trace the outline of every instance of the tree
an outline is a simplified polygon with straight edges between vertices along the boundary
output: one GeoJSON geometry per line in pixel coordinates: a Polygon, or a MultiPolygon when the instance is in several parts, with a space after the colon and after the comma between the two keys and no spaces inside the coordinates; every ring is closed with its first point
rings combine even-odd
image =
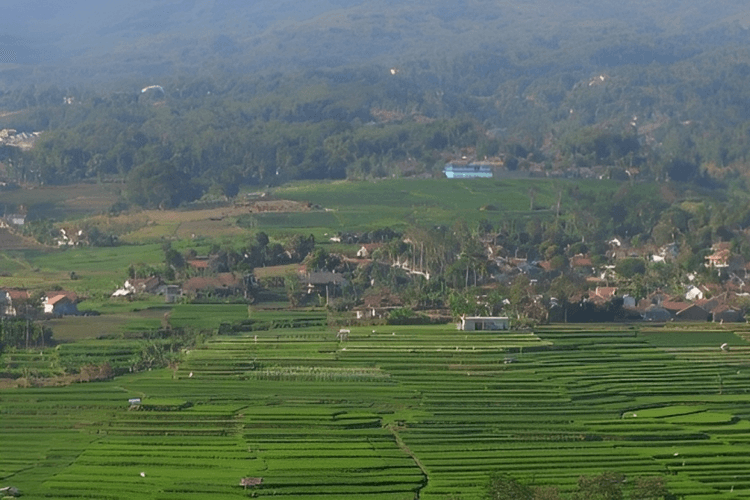
{"type": "Polygon", "coordinates": [[[666,486],[664,478],[661,476],[650,476],[646,477],[636,477],[634,488],[630,497],[634,500],[658,500],[666,497],[670,493],[666,486]]]}
{"type": "Polygon", "coordinates": [[[618,262],[615,267],[615,271],[624,278],[629,279],[639,274],[641,275],[645,273],[646,269],[646,265],[644,260],[639,258],[627,258],[619,261],[618,262]]]}
{"type": "Polygon", "coordinates": [[[531,487],[506,474],[496,473],[492,475],[491,474],[484,498],[488,500],[534,500],[534,492],[531,487]]]}
{"type": "Polygon", "coordinates": [[[476,288],[468,288],[461,291],[453,291],[449,297],[449,305],[453,318],[459,318],[462,316],[474,316],[487,314],[484,304],[480,304],[477,299],[480,290],[476,288]]]}
{"type": "Polygon", "coordinates": [[[284,279],[284,284],[288,300],[291,306],[295,307],[299,304],[301,296],[302,290],[302,283],[297,275],[293,273],[287,274],[284,279]]]}
{"type": "Polygon", "coordinates": [[[551,282],[549,290],[550,294],[559,300],[563,310],[564,323],[567,323],[568,319],[568,311],[572,298],[575,294],[583,292],[584,288],[584,283],[582,279],[576,275],[572,276],[566,275],[560,275],[551,282]]]}
{"type": "Polygon", "coordinates": [[[554,486],[535,486],[533,488],[534,500],[561,500],[560,492],[558,487],[554,486]]]}
{"type": "Polygon", "coordinates": [[[324,248],[315,248],[307,255],[303,261],[308,270],[332,270],[339,266],[341,263],[340,259],[336,256],[328,253],[324,248]]]}
{"type": "Polygon", "coordinates": [[[186,264],[183,256],[179,251],[175,250],[170,247],[165,252],[165,264],[169,267],[176,271],[184,269],[186,264]]]}
{"type": "Polygon", "coordinates": [[[579,478],[577,491],[573,494],[573,500],[624,500],[622,487],[625,477],[624,475],[613,472],[606,472],[596,476],[582,476],[579,478]]]}
{"type": "Polygon", "coordinates": [[[313,235],[311,234],[307,237],[300,234],[295,234],[287,243],[286,247],[287,251],[292,255],[292,260],[298,262],[304,259],[313,249],[315,245],[315,240],[313,235]]]}
{"type": "Polygon", "coordinates": [[[268,245],[269,241],[269,237],[268,237],[267,233],[263,232],[264,231],[259,231],[255,236],[256,243],[262,248],[264,248],[268,245]]]}

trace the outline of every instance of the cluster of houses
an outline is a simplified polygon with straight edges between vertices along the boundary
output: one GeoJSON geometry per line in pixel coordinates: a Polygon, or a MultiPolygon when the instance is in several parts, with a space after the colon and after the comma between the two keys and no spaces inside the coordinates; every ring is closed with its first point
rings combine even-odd
{"type": "MultiPolygon", "coordinates": [[[[741,256],[732,253],[728,241],[714,244],[711,254],[705,257],[704,266],[719,277],[720,284],[697,284],[695,274],[687,275],[689,283],[685,285],[684,292],[678,295],[672,295],[656,290],[640,301],[627,294],[619,294],[617,287],[599,286],[612,281],[618,281],[614,265],[594,266],[587,255],[578,255],[571,258],[568,264],[570,268],[585,277],[591,288],[588,292],[582,292],[570,299],[574,302],[589,302],[602,306],[617,298],[622,300],[623,308],[630,313],[629,318],[641,317],[645,321],[661,322],[672,321],[702,321],[731,322],[744,321],[743,310],[736,305],[744,301],[750,304],[750,289],[746,289],[746,285],[750,285],[750,264],[741,256]]],[[[632,249],[626,249],[618,239],[612,239],[607,257],[614,260],[625,257],[640,257],[653,263],[665,262],[676,258],[679,249],[675,243],[637,253],[632,249]]],[[[553,272],[548,261],[528,263],[525,259],[512,258],[508,259],[498,258],[499,267],[505,274],[496,275],[496,279],[506,281],[515,274],[526,273],[533,282],[553,272]]],[[[560,304],[553,298],[552,308],[560,304]]]]}
{"type": "Polygon", "coordinates": [[[16,147],[23,149],[31,149],[41,134],[41,132],[19,132],[14,129],[2,129],[0,132],[0,145],[16,147]]]}
{"type": "Polygon", "coordinates": [[[186,298],[223,298],[235,296],[240,296],[247,298],[254,283],[252,275],[241,275],[234,273],[219,273],[210,276],[198,276],[187,279],[181,284],[166,284],[161,278],[154,276],[148,278],[136,279],[132,278],[125,281],[123,285],[111,294],[112,298],[130,298],[143,295],[154,295],[163,296],[166,303],[174,303],[186,298]]]}
{"type": "MultiPolygon", "coordinates": [[[[696,276],[691,274],[682,294],[669,295],[657,290],[640,301],[608,283],[619,283],[623,279],[616,274],[615,265],[594,266],[589,255],[575,255],[567,261],[568,269],[552,269],[550,261],[529,261],[525,258],[515,257],[504,257],[502,248],[487,247],[487,257],[497,272],[485,278],[483,285],[491,286],[492,281],[510,285],[518,274],[524,274],[532,283],[550,280],[564,272],[577,272],[586,282],[589,288],[567,298],[569,303],[589,304],[602,308],[616,300],[621,301],[624,317],[633,320],[641,319],[649,322],[700,321],[731,322],[744,321],[743,309],[737,305],[743,302],[750,304],[750,289],[745,290],[745,284],[750,285],[750,263],[746,263],[741,256],[732,254],[729,243],[723,242],[713,246],[712,253],[705,258],[705,268],[719,275],[721,284],[699,284],[696,276]]],[[[674,260],[679,252],[678,244],[673,243],[656,248],[630,248],[615,238],[608,242],[610,246],[607,256],[609,262],[615,262],[619,259],[637,257],[652,263],[674,260]]],[[[384,318],[393,310],[403,307],[397,297],[383,297],[379,295],[365,296],[363,305],[353,309],[357,319],[384,318]]],[[[360,247],[356,259],[347,259],[357,263],[371,260],[379,244],[365,244],[360,247]]],[[[473,320],[468,323],[462,321],[460,328],[467,329],[483,328],[482,323],[473,320]]],[[[398,259],[390,265],[410,271],[410,262],[398,259]]],[[[545,305],[551,310],[561,306],[560,301],[554,297],[545,305]]]]}
{"type": "MultiPolygon", "coordinates": [[[[699,322],[713,321],[722,323],[744,321],[743,313],[740,308],[732,306],[742,295],[735,292],[722,292],[707,298],[703,296],[711,293],[708,287],[691,287],[685,295],[675,296],[656,291],[638,302],[628,294],[619,295],[617,287],[597,287],[586,294],[582,292],[571,300],[582,302],[591,302],[602,307],[614,299],[621,299],[623,308],[631,319],[635,319],[639,317],[645,321],[656,322],[688,321],[699,322]]],[[[552,306],[560,305],[553,300],[552,306]]],[[[715,292],[720,292],[720,288],[714,288],[715,292]]]]}

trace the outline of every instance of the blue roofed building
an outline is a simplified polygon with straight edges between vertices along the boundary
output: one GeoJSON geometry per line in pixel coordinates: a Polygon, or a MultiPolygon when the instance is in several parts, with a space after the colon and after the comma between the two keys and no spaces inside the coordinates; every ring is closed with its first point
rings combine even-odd
{"type": "Polygon", "coordinates": [[[486,178],[492,178],[494,164],[489,162],[453,162],[447,163],[443,170],[447,178],[452,179],[486,178]]]}

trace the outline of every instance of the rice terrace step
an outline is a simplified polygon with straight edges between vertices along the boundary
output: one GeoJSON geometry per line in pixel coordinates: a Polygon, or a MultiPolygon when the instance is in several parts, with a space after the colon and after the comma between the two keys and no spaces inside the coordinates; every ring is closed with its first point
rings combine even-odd
{"type": "MultiPolygon", "coordinates": [[[[732,332],[708,333],[694,345],[675,351],[669,332],[643,334],[611,325],[598,331],[547,328],[531,334],[500,337],[482,332],[473,337],[443,326],[370,328],[352,327],[345,341],[321,325],[245,332],[232,331],[193,350],[178,370],[159,370],[122,376],[108,382],[0,391],[1,444],[0,483],[16,485],[26,498],[100,497],[113,498],[242,498],[248,494],[286,498],[346,498],[394,499],[481,498],[489,473],[500,471],[572,491],[579,476],[610,470],[630,476],[665,475],[670,490],[687,498],[743,498],[749,490],[750,422],[750,368],[742,348],[742,359],[717,348],[732,332]],[[712,354],[696,365],[696,357],[709,343],[712,354]],[[240,487],[240,478],[263,478],[261,483],[240,487]],[[131,408],[129,398],[141,403],[131,408]]],[[[733,346],[747,345],[743,339],[734,335],[733,346]]]]}

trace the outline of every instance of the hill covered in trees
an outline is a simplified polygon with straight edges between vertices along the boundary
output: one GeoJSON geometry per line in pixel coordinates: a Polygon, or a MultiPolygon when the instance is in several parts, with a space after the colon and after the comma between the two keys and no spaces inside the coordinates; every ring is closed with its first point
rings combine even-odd
{"type": "Polygon", "coordinates": [[[271,5],[165,0],[104,7],[91,14],[82,0],[44,17],[23,6],[15,6],[16,22],[0,42],[5,59],[0,66],[0,127],[44,132],[30,153],[6,146],[0,148],[4,176],[10,180],[53,184],[89,179],[126,179],[126,197],[132,204],[172,206],[207,195],[233,195],[241,184],[273,185],[296,179],[365,178],[398,175],[436,175],[451,156],[501,157],[508,169],[552,171],[597,167],[608,177],[625,180],[635,177],[716,185],[744,185],[750,151],[750,96],[744,82],[750,70],[750,8],[739,2],[665,4],[600,2],[420,2],[288,1],[271,5]]]}

